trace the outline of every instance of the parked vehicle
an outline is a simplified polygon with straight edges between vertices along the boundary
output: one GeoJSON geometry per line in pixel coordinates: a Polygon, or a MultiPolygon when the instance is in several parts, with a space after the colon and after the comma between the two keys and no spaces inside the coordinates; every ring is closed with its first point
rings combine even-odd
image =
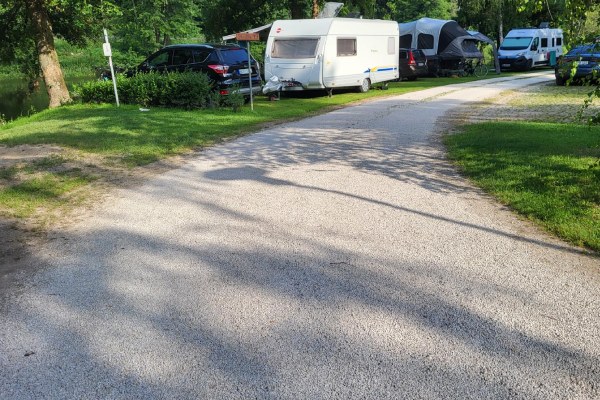
{"type": "Polygon", "coordinates": [[[420,76],[425,76],[429,74],[426,57],[422,50],[416,49],[399,48],[399,80],[406,79],[410,81],[414,81],[420,76]]]}
{"type": "Polygon", "coordinates": [[[572,78],[573,80],[580,81],[586,80],[593,81],[600,81],[600,44],[587,44],[577,46],[572,49],[559,60],[555,68],[555,79],[557,85],[565,85],[568,79],[572,78]]]}
{"type": "Polygon", "coordinates": [[[422,50],[426,57],[429,73],[433,75],[447,75],[458,68],[458,63],[466,58],[482,58],[483,56],[478,47],[480,41],[490,40],[484,36],[473,36],[455,21],[426,18],[421,18],[414,21],[403,23],[399,23],[400,47],[405,48],[413,48],[422,50]]]}
{"type": "Polygon", "coordinates": [[[523,29],[514,29],[509,32],[504,39],[500,47],[498,52],[501,69],[508,70],[528,70],[534,67],[543,66],[553,66],[551,61],[555,60],[563,54],[562,46],[563,44],[563,31],[560,29],[544,28],[527,28],[523,29]]]}
{"type": "Polygon", "coordinates": [[[269,80],[274,76],[278,77],[284,91],[326,89],[331,93],[331,89],[355,87],[362,92],[367,92],[372,84],[398,79],[398,23],[391,21],[354,19],[350,18],[322,18],[302,20],[279,20],[274,22],[271,28],[265,51],[265,79],[269,80]]]}
{"type": "Polygon", "coordinates": [[[206,73],[210,80],[214,82],[215,88],[220,94],[225,95],[229,94],[233,87],[238,87],[242,95],[250,95],[249,74],[252,79],[252,93],[260,93],[262,84],[259,65],[256,60],[252,58],[249,66],[247,50],[236,45],[208,44],[182,44],[167,46],[151,55],[136,68],[127,72],[129,76],[138,73],[144,73],[152,71],[163,72],[172,72],[195,71],[206,73]]]}

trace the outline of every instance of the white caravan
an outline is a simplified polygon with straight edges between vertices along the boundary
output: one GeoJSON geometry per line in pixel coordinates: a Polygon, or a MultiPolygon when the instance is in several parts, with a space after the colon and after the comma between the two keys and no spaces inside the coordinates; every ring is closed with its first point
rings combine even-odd
{"type": "Polygon", "coordinates": [[[563,31],[560,29],[542,28],[527,28],[523,29],[514,29],[509,32],[504,39],[499,49],[498,53],[500,65],[502,69],[530,69],[537,66],[550,66],[559,57],[563,54],[563,31]]]}
{"type": "Polygon", "coordinates": [[[331,90],[335,88],[357,87],[361,92],[367,92],[372,84],[394,80],[398,78],[399,31],[397,22],[391,21],[344,18],[324,18],[301,20],[279,20],[274,22],[271,28],[265,51],[265,80],[279,79],[282,91],[321,89],[331,90]]]}

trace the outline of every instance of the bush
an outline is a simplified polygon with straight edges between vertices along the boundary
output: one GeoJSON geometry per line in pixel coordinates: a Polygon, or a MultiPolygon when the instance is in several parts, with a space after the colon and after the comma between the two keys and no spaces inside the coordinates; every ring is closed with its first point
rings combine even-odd
{"type": "MultiPolygon", "coordinates": [[[[127,104],[137,104],[145,106],[152,106],[175,107],[187,109],[205,108],[210,104],[213,96],[209,79],[205,74],[194,72],[186,72],[182,73],[169,73],[165,74],[153,73],[138,74],[130,78],[120,75],[116,78],[120,102],[127,104]]],[[[109,103],[115,101],[113,90],[112,81],[92,81],[76,86],[75,91],[83,103],[109,103]]]]}

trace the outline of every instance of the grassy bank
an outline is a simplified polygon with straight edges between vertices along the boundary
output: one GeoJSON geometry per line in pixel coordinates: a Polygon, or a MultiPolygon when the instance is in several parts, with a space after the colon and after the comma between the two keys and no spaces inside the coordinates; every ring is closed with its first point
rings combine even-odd
{"type": "MultiPolygon", "coordinates": [[[[600,167],[597,163],[600,157],[600,127],[589,128],[582,125],[558,123],[524,122],[491,122],[465,126],[462,133],[445,137],[449,155],[474,182],[522,215],[535,221],[549,231],[577,245],[600,251],[600,167]]],[[[543,102],[548,98],[543,95],[543,102]]]]}

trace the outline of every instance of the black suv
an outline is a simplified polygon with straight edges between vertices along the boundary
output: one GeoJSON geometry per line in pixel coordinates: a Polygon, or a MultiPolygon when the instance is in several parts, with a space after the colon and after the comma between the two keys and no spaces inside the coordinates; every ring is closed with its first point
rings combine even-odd
{"type": "Polygon", "coordinates": [[[399,80],[406,79],[410,81],[416,80],[420,76],[424,76],[428,75],[428,69],[426,57],[422,50],[416,49],[399,48],[399,80]]]}
{"type": "Polygon", "coordinates": [[[249,73],[252,80],[252,92],[257,95],[261,90],[261,83],[260,69],[257,61],[252,58],[249,67],[247,50],[236,45],[206,44],[182,44],[167,46],[151,55],[137,67],[133,70],[128,71],[127,75],[131,76],[135,74],[153,71],[162,72],[174,72],[197,71],[206,73],[221,95],[227,95],[233,86],[239,87],[242,94],[249,96],[250,92],[249,73]]]}

